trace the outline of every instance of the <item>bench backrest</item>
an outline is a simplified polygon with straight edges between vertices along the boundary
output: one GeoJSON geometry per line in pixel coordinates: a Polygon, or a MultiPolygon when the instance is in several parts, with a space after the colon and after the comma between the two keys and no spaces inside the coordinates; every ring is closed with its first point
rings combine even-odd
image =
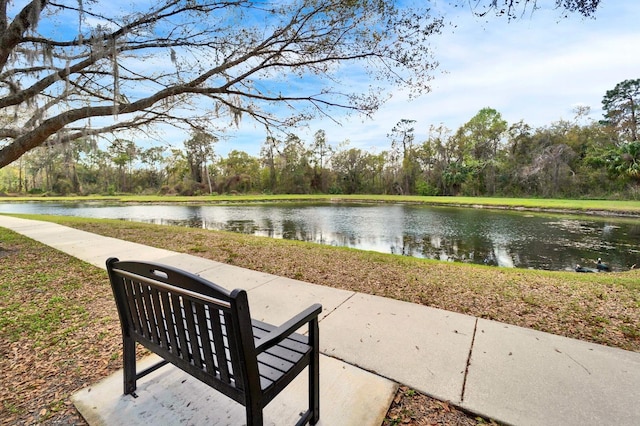
{"type": "Polygon", "coordinates": [[[195,377],[242,403],[249,389],[259,385],[259,379],[255,346],[246,291],[242,290],[229,291],[198,276],[163,265],[140,262],[121,262],[114,258],[107,260],[107,267],[118,309],[124,336],[128,336],[195,377]]]}

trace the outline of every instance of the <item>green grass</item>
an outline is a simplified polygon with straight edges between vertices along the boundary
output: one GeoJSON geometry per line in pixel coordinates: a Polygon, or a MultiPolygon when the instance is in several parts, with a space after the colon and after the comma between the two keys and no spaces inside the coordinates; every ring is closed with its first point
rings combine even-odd
{"type": "Polygon", "coordinates": [[[81,424],[81,420],[68,397],[81,386],[96,381],[121,367],[119,357],[111,358],[114,353],[118,355],[121,341],[117,324],[117,315],[105,272],[102,270],[0,226],[0,349],[0,369],[4,372],[0,384],[0,424],[81,424]]]}
{"type": "MultiPolygon", "coordinates": [[[[32,341],[37,345],[52,343],[51,339],[55,331],[59,331],[62,323],[72,318],[81,321],[85,316],[86,311],[82,305],[71,301],[63,295],[54,295],[47,298],[37,297],[27,300],[13,301],[7,304],[0,304],[0,332],[13,343],[21,338],[26,338],[32,341]]],[[[4,278],[0,281],[3,298],[9,299],[11,293],[27,291],[42,294],[47,292],[46,286],[54,282],[60,282],[60,277],[43,274],[39,276],[25,272],[20,278],[9,281],[4,278]]],[[[77,284],[69,285],[62,284],[60,288],[70,292],[77,288],[77,284]]],[[[59,336],[56,341],[62,340],[59,336]]]]}

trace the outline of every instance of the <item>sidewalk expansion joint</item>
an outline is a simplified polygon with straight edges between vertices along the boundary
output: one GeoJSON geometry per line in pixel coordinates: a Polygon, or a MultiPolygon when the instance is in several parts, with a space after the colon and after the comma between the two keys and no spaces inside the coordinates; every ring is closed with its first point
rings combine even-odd
{"type": "MultiPolygon", "coordinates": [[[[249,290],[247,291],[252,291],[260,288],[267,285],[272,282],[277,280],[281,278],[282,277],[276,276],[274,274],[273,278],[272,278],[261,283],[257,285],[249,290]]],[[[223,263],[222,265],[231,265],[229,264],[223,263]]]]}
{"type": "Polygon", "coordinates": [[[478,323],[478,318],[475,318],[474,328],[468,356],[464,376],[461,394],[460,401],[461,403],[464,402],[467,379],[470,367],[473,349],[475,341],[475,337],[478,323]]]}
{"type": "Polygon", "coordinates": [[[342,306],[346,303],[352,298],[359,293],[357,292],[352,292],[352,294],[336,306],[319,320],[319,322],[323,321],[325,319],[334,312],[336,311],[342,306]]]}
{"type": "Polygon", "coordinates": [[[327,357],[338,361],[343,363],[374,375],[394,383],[398,386],[403,385],[397,379],[390,376],[384,374],[376,370],[361,365],[356,362],[345,359],[333,354],[330,354],[321,350],[321,354],[327,357]]]}

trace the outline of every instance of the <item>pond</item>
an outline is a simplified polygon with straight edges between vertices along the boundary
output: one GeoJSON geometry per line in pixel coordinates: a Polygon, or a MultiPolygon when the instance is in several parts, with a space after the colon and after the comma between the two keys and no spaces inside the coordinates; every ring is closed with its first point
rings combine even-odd
{"type": "Polygon", "coordinates": [[[185,205],[77,203],[30,202],[26,203],[0,203],[0,213],[24,213],[132,220],[157,224],[195,227],[216,230],[223,230],[268,237],[288,239],[446,261],[456,261],[499,266],[552,270],[573,270],[577,263],[594,269],[596,259],[600,257],[615,270],[627,270],[636,263],[640,264],[640,219],[594,217],[466,208],[440,207],[404,204],[311,204],[185,205]]]}

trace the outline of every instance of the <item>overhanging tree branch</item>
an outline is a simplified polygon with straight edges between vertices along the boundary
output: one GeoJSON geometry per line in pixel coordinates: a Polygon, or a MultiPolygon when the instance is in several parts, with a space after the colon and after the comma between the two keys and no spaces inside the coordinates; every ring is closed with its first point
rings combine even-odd
{"type": "MultiPolygon", "coordinates": [[[[13,50],[21,41],[25,33],[36,25],[41,12],[47,4],[47,0],[34,0],[26,5],[17,15],[8,26],[2,25],[6,27],[0,36],[0,71],[5,69],[9,56],[13,50]]],[[[6,14],[6,3],[3,12],[4,16],[0,20],[7,23],[6,14]]]]}
{"type": "MultiPolygon", "coordinates": [[[[256,0],[163,0],[142,10],[115,10],[105,2],[79,2],[75,0],[33,0],[20,7],[8,8],[6,0],[0,3],[0,99],[0,167],[6,166],[33,148],[51,140],[73,140],[78,135],[122,130],[161,123],[221,127],[220,120],[226,117],[236,122],[241,115],[249,116],[266,126],[285,126],[339,109],[371,114],[389,94],[382,87],[402,86],[418,93],[427,91],[433,69],[437,66],[428,47],[429,38],[443,27],[442,19],[431,16],[428,9],[402,9],[390,0],[341,1],[293,0],[282,3],[266,3],[256,0]],[[359,93],[343,70],[345,65],[363,71],[372,82],[380,81],[380,87],[372,87],[369,94],[359,93]],[[114,123],[92,128],[89,118],[102,117],[114,123]],[[306,89],[291,85],[292,78],[303,82],[313,78],[315,84],[306,89]],[[35,25],[55,15],[57,20],[47,25],[35,25]]],[[[557,4],[569,11],[588,12],[599,4],[598,0],[557,0],[557,4]]],[[[489,6],[510,5],[509,0],[479,0],[489,6]]],[[[522,4],[535,5],[535,0],[523,0],[522,4]]]]}

